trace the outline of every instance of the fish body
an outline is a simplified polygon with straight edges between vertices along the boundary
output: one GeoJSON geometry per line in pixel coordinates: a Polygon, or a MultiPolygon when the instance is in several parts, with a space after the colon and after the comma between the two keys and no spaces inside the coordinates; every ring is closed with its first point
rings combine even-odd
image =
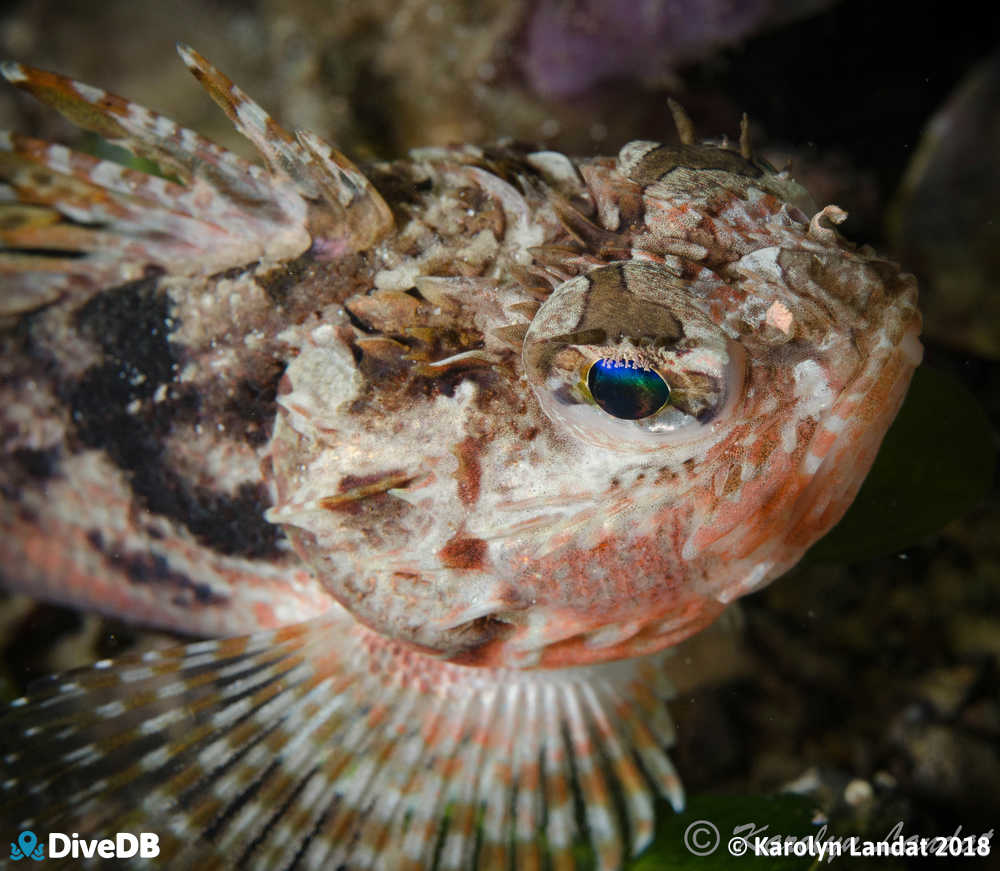
{"type": "Polygon", "coordinates": [[[839,208],[817,209],[800,185],[752,155],[752,148],[698,142],[680,112],[681,145],[631,142],[615,157],[580,159],[512,146],[428,149],[362,170],[309,132],[289,133],[192,49],[180,49],[186,64],[262,155],[264,166],[245,161],[139,105],[62,77],[10,63],[4,75],[85,127],[159,165],[162,178],[12,133],[0,138],[0,171],[8,191],[0,259],[3,359],[2,566],[9,587],[198,635],[225,638],[117,664],[104,662],[15,703],[8,715],[7,803],[23,827],[72,823],[97,833],[128,824],[160,825],[165,853],[179,868],[203,860],[260,867],[501,867],[547,856],[561,868],[584,835],[608,869],[650,840],[657,791],[680,807],[683,792],[664,750],[672,741],[661,660],[669,648],[713,621],[730,601],[775,579],[840,518],[859,488],[921,356],[915,280],[888,261],[838,235],[839,208]]]}

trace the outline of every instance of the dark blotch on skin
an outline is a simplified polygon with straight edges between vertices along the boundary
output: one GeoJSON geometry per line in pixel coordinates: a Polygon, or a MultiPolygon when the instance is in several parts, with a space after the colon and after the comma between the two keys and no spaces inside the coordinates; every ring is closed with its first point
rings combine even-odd
{"type": "Polygon", "coordinates": [[[483,570],[485,566],[485,558],[487,550],[487,542],[482,539],[471,537],[456,536],[448,541],[438,554],[443,565],[449,568],[465,570],[483,570]]]}
{"type": "Polygon", "coordinates": [[[459,644],[467,637],[470,643],[463,649],[453,652],[450,659],[456,664],[473,667],[488,666],[494,663],[498,646],[516,632],[516,626],[492,616],[485,616],[476,619],[460,627],[456,627],[454,640],[459,644]]]}
{"type": "Polygon", "coordinates": [[[198,397],[190,390],[175,390],[176,397],[156,403],[149,401],[160,385],[172,380],[176,359],[168,339],[169,299],[157,290],[156,275],[100,294],[81,308],[77,316],[80,328],[102,346],[106,360],[86,370],[79,380],[62,385],[63,397],[72,410],[78,439],[86,446],[102,449],[114,463],[130,474],[130,483],[138,501],[148,509],[183,524],[205,545],[223,554],[259,558],[277,557],[280,531],[262,517],[269,503],[262,485],[246,483],[232,496],[189,482],[166,461],[164,442],[176,423],[194,421],[199,411],[198,397]],[[142,405],[132,414],[127,408],[138,399],[142,405]]]}
{"type": "Polygon", "coordinates": [[[55,447],[42,450],[24,448],[16,449],[5,454],[0,453],[0,494],[12,502],[17,502],[24,491],[31,488],[44,486],[46,482],[59,475],[60,450],[55,447]]]}
{"type": "Polygon", "coordinates": [[[57,476],[59,470],[60,450],[57,446],[43,450],[24,448],[16,449],[4,458],[5,463],[10,462],[20,474],[15,477],[25,482],[41,483],[57,476]]]}
{"type": "Polygon", "coordinates": [[[168,343],[169,301],[165,293],[158,293],[158,273],[151,270],[147,277],[106,291],[94,297],[78,310],[76,318],[80,330],[100,344],[110,363],[121,366],[120,379],[130,382],[131,392],[136,397],[151,396],[159,384],[172,379],[175,360],[168,343]]]}
{"type": "Polygon", "coordinates": [[[477,389],[475,401],[478,409],[485,410],[500,386],[500,380],[493,368],[478,361],[471,361],[466,365],[457,365],[432,376],[417,375],[408,386],[409,396],[431,398],[440,395],[450,398],[464,381],[470,381],[476,385],[477,389]]]}
{"type": "Polygon", "coordinates": [[[255,269],[259,264],[259,260],[245,265],[237,266],[230,268],[214,274],[209,277],[210,282],[226,279],[235,279],[255,269]]]}
{"type": "Polygon", "coordinates": [[[227,431],[241,431],[247,443],[255,447],[263,445],[270,437],[275,416],[275,403],[279,382],[284,372],[283,365],[273,362],[271,372],[260,372],[260,379],[250,378],[238,380],[233,395],[227,396],[223,412],[226,418],[232,418],[225,423],[227,431]]]}
{"type": "Polygon", "coordinates": [[[165,557],[154,552],[127,552],[107,543],[101,531],[93,528],[86,535],[88,542],[100,554],[111,569],[125,574],[132,583],[167,585],[174,587],[178,591],[173,600],[177,604],[197,603],[202,605],[225,604],[228,599],[216,593],[206,584],[196,582],[184,573],[171,567],[165,557]]]}
{"type": "Polygon", "coordinates": [[[458,468],[455,475],[458,496],[464,505],[474,505],[478,500],[480,494],[481,474],[480,456],[483,450],[483,440],[472,437],[467,437],[460,442],[454,451],[458,461],[458,468]]]}
{"type": "Polygon", "coordinates": [[[294,260],[286,263],[263,275],[259,275],[255,277],[257,283],[274,303],[280,305],[286,301],[290,292],[302,279],[313,261],[312,256],[307,253],[294,260]]]}
{"type": "Polygon", "coordinates": [[[203,605],[226,604],[227,598],[216,593],[206,584],[196,582],[183,573],[171,568],[166,558],[159,554],[142,552],[141,553],[105,554],[107,561],[117,569],[122,569],[134,584],[145,584],[168,585],[178,590],[173,601],[179,605],[194,603],[203,605]]]}

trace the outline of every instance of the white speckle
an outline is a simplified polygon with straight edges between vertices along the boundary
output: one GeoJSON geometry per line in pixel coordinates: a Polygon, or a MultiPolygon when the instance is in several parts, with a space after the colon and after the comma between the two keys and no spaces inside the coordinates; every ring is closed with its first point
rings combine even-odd
{"type": "MultiPolygon", "coordinates": [[[[151,177],[145,181],[145,189],[149,192],[156,195],[161,199],[165,199],[169,198],[168,184],[167,180],[159,177],[151,177]]],[[[172,319],[167,318],[164,323],[169,327],[173,326],[172,319]]]]}
{"type": "Polygon", "coordinates": [[[210,665],[214,663],[216,658],[214,652],[208,652],[201,654],[192,656],[192,655],[187,656],[184,661],[184,668],[189,669],[198,668],[205,665],[210,665]]]}
{"type": "Polygon", "coordinates": [[[91,743],[63,755],[62,760],[69,763],[84,762],[97,758],[99,754],[96,745],[91,743]]]}
{"type": "Polygon", "coordinates": [[[158,769],[168,762],[170,757],[169,748],[165,746],[161,746],[143,756],[139,761],[140,767],[147,771],[158,769]]]}
{"type": "Polygon", "coordinates": [[[98,103],[107,96],[107,92],[99,88],[79,82],[74,82],[74,88],[81,97],[91,103],[98,103]]]}
{"type": "Polygon", "coordinates": [[[584,642],[586,647],[594,649],[613,645],[633,636],[641,628],[640,624],[634,622],[609,624],[587,635],[584,642]]]}
{"type": "Polygon", "coordinates": [[[152,669],[147,667],[138,667],[136,668],[124,669],[119,672],[119,677],[122,682],[135,682],[147,679],[153,676],[154,673],[152,669]]]}
{"type": "Polygon", "coordinates": [[[107,161],[102,161],[90,172],[90,179],[96,184],[105,187],[114,188],[121,184],[123,175],[123,167],[117,164],[107,161]]]}
{"type": "Polygon", "coordinates": [[[135,104],[129,104],[128,111],[128,119],[145,131],[155,127],[155,121],[153,113],[148,109],[142,106],[135,104]]]}
{"type": "Polygon", "coordinates": [[[190,656],[196,655],[208,652],[216,651],[219,647],[219,642],[215,640],[209,640],[198,642],[188,645],[185,652],[190,656]]]}
{"type": "Polygon", "coordinates": [[[243,100],[237,107],[236,113],[239,120],[244,127],[251,129],[265,130],[271,117],[257,104],[248,100],[243,100]]]}
{"type": "Polygon", "coordinates": [[[0,71],[8,81],[14,84],[28,80],[28,76],[24,68],[21,64],[14,62],[7,61],[0,64],[0,71]]]}
{"type": "Polygon", "coordinates": [[[95,709],[95,713],[99,716],[110,718],[119,716],[125,712],[126,708],[123,702],[119,700],[115,700],[104,705],[99,706],[95,709]]]}
{"type": "Polygon", "coordinates": [[[182,712],[176,709],[165,712],[159,716],[151,718],[143,722],[139,727],[140,734],[147,735],[154,734],[165,729],[183,718],[182,712]]]}
{"type": "Polygon", "coordinates": [[[46,161],[49,167],[54,170],[63,174],[72,175],[72,170],[70,165],[71,155],[70,150],[64,146],[58,145],[50,145],[47,150],[46,155],[46,161]]]}
{"type": "Polygon", "coordinates": [[[380,270],[374,277],[375,287],[380,290],[405,290],[414,286],[420,267],[419,261],[413,260],[396,268],[380,270]]]}
{"type": "Polygon", "coordinates": [[[528,155],[527,160],[532,166],[551,180],[571,187],[575,187],[580,184],[580,177],[571,160],[562,153],[554,151],[538,151],[528,155]]]}
{"type": "Polygon", "coordinates": [[[220,740],[211,743],[198,754],[198,761],[201,766],[208,770],[213,770],[223,763],[231,751],[226,741],[220,740]]]}
{"type": "Polygon", "coordinates": [[[318,345],[324,345],[329,344],[336,340],[336,331],[332,324],[325,323],[311,331],[311,337],[314,343],[318,345]]]}
{"type": "Polygon", "coordinates": [[[741,583],[721,591],[718,595],[718,600],[724,604],[755,589],[765,582],[773,564],[767,560],[756,565],[747,575],[741,583]]]}
{"type": "Polygon", "coordinates": [[[188,128],[180,128],[180,143],[183,149],[190,153],[196,152],[201,144],[201,138],[193,131],[188,128]]]}
{"type": "Polygon", "coordinates": [[[803,462],[803,469],[807,475],[814,475],[821,465],[823,458],[820,457],[810,452],[806,456],[803,462]]]}
{"type": "Polygon", "coordinates": [[[228,727],[236,720],[248,713],[252,705],[251,699],[244,698],[232,704],[231,704],[215,713],[211,719],[211,725],[213,729],[222,729],[228,727]]]}
{"type": "Polygon", "coordinates": [[[798,442],[798,434],[795,420],[792,420],[782,428],[780,436],[782,449],[787,455],[793,453],[797,446],[798,442]]]}
{"type": "Polygon", "coordinates": [[[155,118],[153,125],[153,132],[162,139],[167,139],[173,136],[177,129],[178,125],[170,119],[164,116],[160,116],[155,118]]]}
{"type": "Polygon", "coordinates": [[[160,688],[156,694],[159,699],[167,698],[183,694],[186,689],[186,684],[182,681],[176,681],[172,683],[160,688]]]}
{"type": "Polygon", "coordinates": [[[112,660],[108,659],[103,659],[98,661],[93,664],[93,668],[98,669],[106,669],[112,667],[112,660]]]}

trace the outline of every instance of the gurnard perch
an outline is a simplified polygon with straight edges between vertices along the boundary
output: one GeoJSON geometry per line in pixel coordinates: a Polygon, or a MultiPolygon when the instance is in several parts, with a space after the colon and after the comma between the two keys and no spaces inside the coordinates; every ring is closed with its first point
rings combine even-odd
{"type": "Polygon", "coordinates": [[[13,703],[2,722],[2,815],[22,828],[103,837],[118,831],[159,833],[162,867],[573,868],[579,843],[589,841],[600,869],[616,868],[651,840],[656,795],[682,806],[682,789],[665,751],[673,741],[662,665],[669,648],[711,623],[730,601],[779,577],[840,518],[859,488],[921,356],[915,280],[868,248],[847,243],[834,228],[846,215],[834,205],[818,210],[798,183],[753,155],[745,125],[738,144],[697,142],[689,119],[674,105],[681,145],[633,141],[612,158],[579,159],[514,146],[435,148],[362,170],[310,132],[290,134],[197,53],[181,46],[183,61],[264,158],[257,166],[146,109],[96,88],[15,63],[2,67],[7,79],[87,129],[158,165],[162,178],[17,134],[0,134],[3,347],[0,565],[10,588],[217,640],[129,657],[56,678],[13,703]]]}

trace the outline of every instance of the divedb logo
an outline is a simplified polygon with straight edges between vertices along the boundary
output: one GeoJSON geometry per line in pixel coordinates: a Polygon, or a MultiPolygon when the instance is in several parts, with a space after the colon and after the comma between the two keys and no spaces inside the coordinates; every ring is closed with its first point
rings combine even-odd
{"type": "Polygon", "coordinates": [[[80,838],[78,833],[67,834],[58,832],[49,833],[47,843],[43,843],[33,831],[25,830],[20,833],[16,841],[11,842],[9,858],[14,861],[27,860],[41,861],[47,858],[92,858],[97,857],[106,859],[139,857],[144,858],[156,858],[160,851],[158,834],[143,832],[136,835],[130,833],[120,832],[109,838],[89,839],[80,838]]]}

